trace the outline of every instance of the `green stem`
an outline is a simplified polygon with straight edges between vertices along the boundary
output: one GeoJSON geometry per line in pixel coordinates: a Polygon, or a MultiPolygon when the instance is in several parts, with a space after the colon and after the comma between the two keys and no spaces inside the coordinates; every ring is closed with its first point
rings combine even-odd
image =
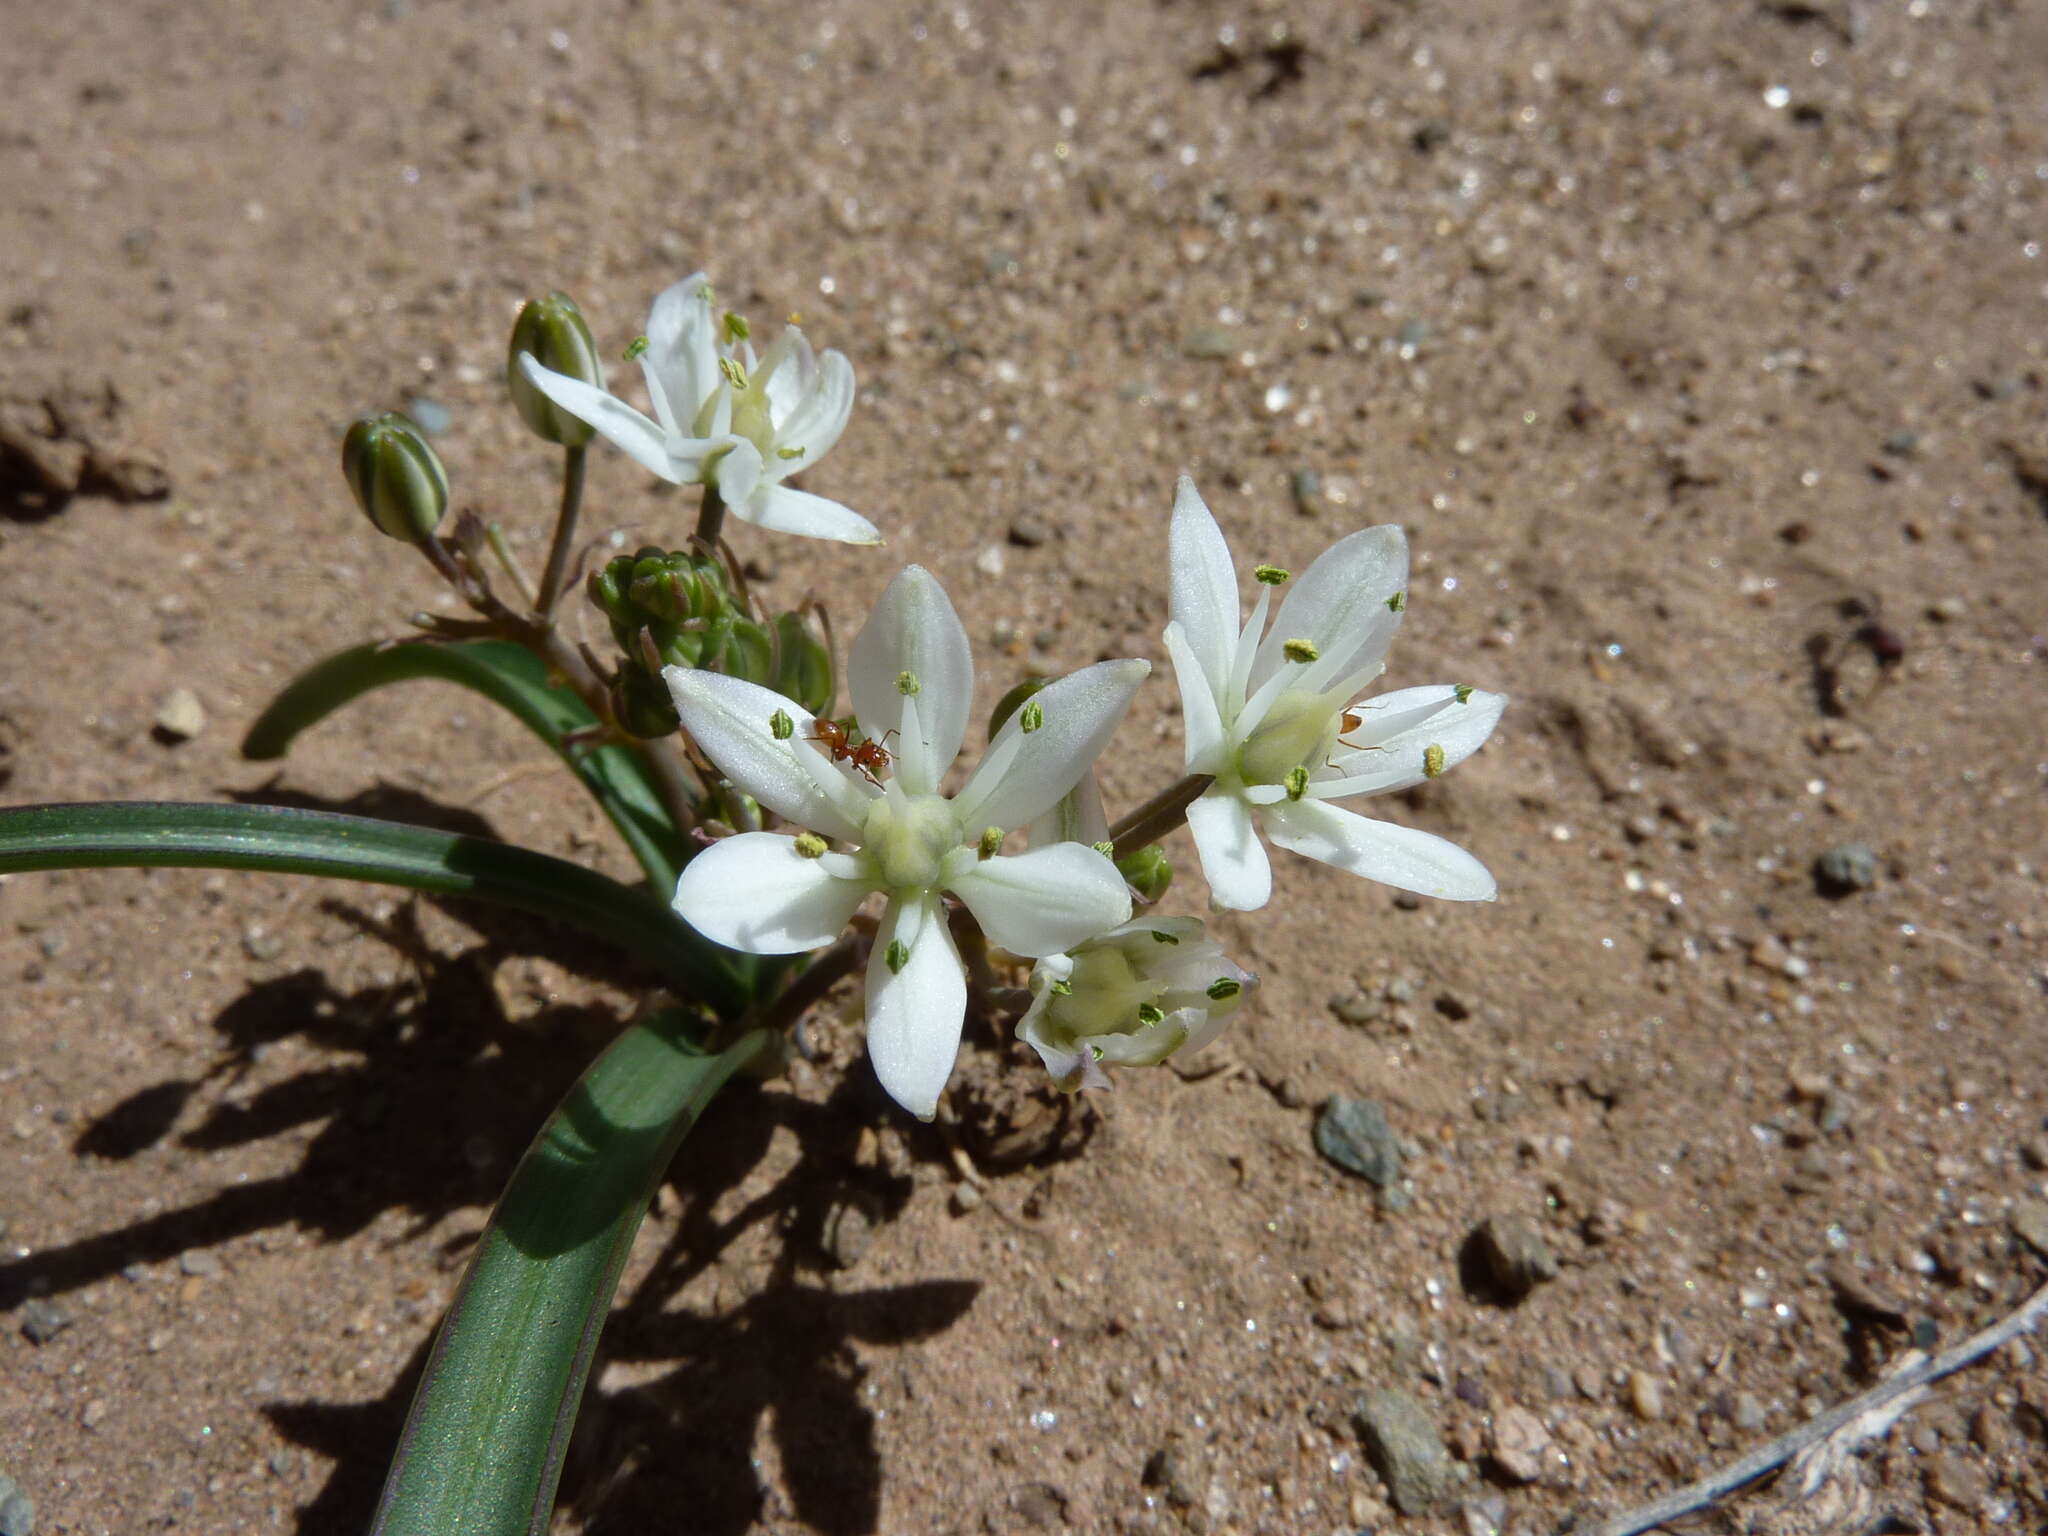
{"type": "Polygon", "coordinates": [[[707,483],[703,488],[703,496],[693,540],[709,554],[716,556],[727,507],[716,484],[707,483]]]}
{"type": "Polygon", "coordinates": [[[1196,774],[1178,781],[1123,818],[1112,828],[1113,858],[1119,861],[1158,840],[1185,823],[1187,810],[1214,782],[1213,776],[1196,774]]]}
{"type": "Polygon", "coordinates": [[[544,623],[550,622],[561,594],[575,540],[585,480],[587,444],[566,446],[560,507],[547,562],[535,607],[537,617],[544,623]]]}

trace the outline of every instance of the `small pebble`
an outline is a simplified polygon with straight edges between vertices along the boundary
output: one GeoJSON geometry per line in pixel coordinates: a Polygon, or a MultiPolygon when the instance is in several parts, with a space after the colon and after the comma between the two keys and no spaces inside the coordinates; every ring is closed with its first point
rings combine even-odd
{"type": "Polygon", "coordinates": [[[1464,1502],[1460,1507],[1460,1515],[1468,1536],[1500,1536],[1507,1513],[1506,1499],[1497,1493],[1464,1502]]]}
{"type": "Polygon", "coordinates": [[[1045,544],[1050,536],[1050,530],[1044,522],[1035,516],[1024,514],[1011,521],[1008,531],[1009,542],[1021,548],[1037,548],[1045,544]]]}
{"type": "Polygon", "coordinates": [[[1331,997],[1328,1004],[1331,1012],[1343,1023],[1359,1026],[1375,1021],[1384,1014],[1386,1005],[1382,998],[1358,991],[1331,997]]]}
{"type": "Polygon", "coordinates": [[[430,436],[444,434],[452,424],[452,414],[447,407],[431,397],[423,396],[413,396],[407,402],[407,412],[422,431],[430,436]]]}
{"type": "Polygon", "coordinates": [[[967,1215],[981,1208],[984,1202],[981,1192],[974,1185],[962,1182],[953,1189],[951,1202],[955,1215],[967,1215]]]}
{"type": "Polygon", "coordinates": [[[94,1430],[104,1421],[109,1410],[109,1406],[105,1399],[96,1397],[89,1400],[80,1412],[80,1424],[88,1430],[94,1430]]]}
{"type": "Polygon", "coordinates": [[[1393,1504],[1402,1514],[1423,1515],[1443,1504],[1455,1481],[1454,1465],[1432,1421],[1418,1399],[1403,1391],[1390,1389],[1367,1393],[1354,1408],[1354,1421],[1370,1460],[1387,1485],[1393,1504]]]}
{"type": "Polygon", "coordinates": [[[1313,1133],[1314,1145],[1325,1158],[1346,1171],[1365,1178],[1383,1190],[1391,1188],[1401,1177],[1402,1157],[1399,1140],[1388,1123],[1381,1107],[1373,1100],[1336,1095],[1325,1101],[1316,1119],[1313,1133]]]}
{"type": "Polygon", "coordinates": [[[264,962],[276,959],[286,948],[282,938],[269,932],[261,925],[252,925],[242,934],[242,946],[246,954],[253,960],[264,962]]]}
{"type": "Polygon", "coordinates": [[[73,1324],[75,1320],[71,1314],[56,1303],[46,1298],[36,1297],[28,1300],[22,1307],[19,1326],[22,1333],[32,1344],[40,1346],[47,1343],[73,1324]]]}
{"type": "Polygon", "coordinates": [[[1545,1457],[1551,1442],[1548,1430],[1535,1414],[1519,1406],[1508,1406],[1496,1415],[1492,1426],[1490,1452],[1502,1475],[1515,1484],[1528,1484],[1540,1480],[1544,1470],[1545,1457]]]}
{"type": "Polygon", "coordinates": [[[1294,470],[1290,476],[1289,488],[1292,501],[1296,511],[1305,516],[1314,516],[1322,510],[1323,484],[1321,475],[1314,468],[1302,467],[1294,470]]]}
{"type": "Polygon", "coordinates": [[[857,1194],[839,1199],[827,1213],[823,1234],[823,1245],[827,1257],[838,1269],[849,1269],[856,1265],[872,1243],[877,1217],[870,1200],[857,1194]]]}
{"type": "Polygon", "coordinates": [[[1936,622],[1945,623],[1953,622],[1963,617],[1967,611],[1967,603],[1962,597],[1950,595],[1936,601],[1927,608],[1928,616],[1936,622]]]}
{"type": "Polygon", "coordinates": [[[1767,1412],[1762,1402],[1752,1393],[1740,1392],[1735,1397],[1730,1420],[1737,1429],[1746,1432],[1754,1432],[1762,1429],[1767,1421],[1767,1412]]]}
{"type": "Polygon", "coordinates": [[[1065,1525],[1069,1497],[1055,1485],[1045,1482],[1033,1482],[1012,1489],[1007,1498],[1012,1511],[1027,1528],[1050,1529],[1065,1525]]]}
{"type": "Polygon", "coordinates": [[[1204,1480],[1198,1460],[1182,1445],[1169,1445],[1155,1451],[1147,1460],[1140,1478],[1144,1486],[1163,1490],[1168,1503],[1177,1508],[1186,1509],[1196,1504],[1202,1497],[1204,1480]]]}
{"type": "Polygon", "coordinates": [[[170,742],[181,742],[195,738],[204,730],[207,718],[203,705],[196,694],[188,688],[180,687],[172,691],[161,704],[154,720],[155,728],[160,737],[170,742]]]}
{"type": "Polygon", "coordinates": [[[1878,881],[1879,869],[1878,857],[1871,845],[1861,842],[1845,842],[1826,849],[1815,861],[1814,872],[1816,882],[1823,894],[1837,896],[1874,888],[1878,881]]]}
{"type": "Polygon", "coordinates": [[[223,1264],[218,1254],[208,1249],[192,1249],[180,1254],[179,1265],[181,1272],[188,1276],[212,1277],[222,1273],[223,1264]]]}
{"type": "Polygon", "coordinates": [[[1665,1411],[1665,1401],[1662,1383],[1652,1372],[1636,1370],[1629,1374],[1629,1398],[1631,1407],[1638,1417],[1646,1421],[1653,1421],[1663,1418],[1665,1411]]]}
{"type": "Polygon", "coordinates": [[[2043,1257],[2048,1257],[2048,1203],[2031,1199],[2022,1199],[2014,1203],[2010,1217],[2012,1231],[2021,1240],[2043,1257]]]}
{"type": "Polygon", "coordinates": [[[1952,1452],[1939,1452],[1927,1458],[1924,1469],[1927,1491],[1933,1499],[1960,1511],[1976,1513],[1989,1498],[1991,1490],[1988,1475],[1975,1460],[1952,1452]]]}
{"type": "Polygon", "coordinates": [[[14,1479],[4,1472],[0,1472],[0,1536],[33,1536],[35,1528],[35,1506],[29,1495],[14,1479]]]}
{"type": "Polygon", "coordinates": [[[1526,1218],[1515,1215],[1496,1215],[1487,1218],[1474,1229],[1470,1240],[1490,1279],[1505,1299],[1513,1303],[1523,1299],[1540,1284],[1558,1276],[1559,1265],[1539,1230],[1526,1218]]]}
{"type": "Polygon", "coordinates": [[[1238,350],[1237,340],[1229,330],[1215,325],[1197,325],[1186,331],[1181,340],[1181,352],[1185,357],[1203,360],[1221,360],[1234,356],[1238,350]]]}

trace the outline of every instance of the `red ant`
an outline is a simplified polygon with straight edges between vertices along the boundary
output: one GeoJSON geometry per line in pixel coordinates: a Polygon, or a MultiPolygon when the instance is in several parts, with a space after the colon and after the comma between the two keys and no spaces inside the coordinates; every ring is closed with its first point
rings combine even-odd
{"type": "Polygon", "coordinates": [[[850,762],[869,782],[879,788],[878,771],[888,767],[893,758],[884,744],[888,737],[897,734],[893,729],[880,740],[871,739],[855,742],[847,726],[831,719],[820,717],[813,721],[813,732],[809,738],[827,748],[834,762],[850,762]]]}
{"type": "MultiPolygon", "coordinates": [[[[1360,729],[1364,723],[1363,715],[1353,710],[1347,709],[1342,714],[1338,739],[1342,741],[1344,737],[1360,729]]],[[[1381,746],[1358,747],[1350,743],[1344,744],[1354,746],[1354,750],[1385,750],[1381,746]]]]}

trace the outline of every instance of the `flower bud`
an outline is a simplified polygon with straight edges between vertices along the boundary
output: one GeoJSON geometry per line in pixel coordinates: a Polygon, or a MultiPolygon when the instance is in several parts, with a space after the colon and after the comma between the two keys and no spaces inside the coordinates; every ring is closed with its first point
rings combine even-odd
{"type": "Polygon", "coordinates": [[[1118,871],[1142,900],[1149,903],[1158,901],[1169,887],[1174,876],[1174,869],[1164,850],[1156,843],[1137,850],[1117,864],[1118,871]]]}
{"type": "Polygon", "coordinates": [[[610,700],[613,713],[621,729],[638,738],[652,740],[678,731],[680,722],[666,683],[629,658],[611,685],[610,700]]]}
{"type": "Polygon", "coordinates": [[[836,676],[830,648],[800,611],[786,611],[773,620],[777,647],[777,666],[773,689],[798,703],[815,716],[829,714],[836,695],[836,676]]]}
{"type": "Polygon", "coordinates": [[[531,354],[543,367],[602,389],[604,385],[602,366],[590,331],[575,302],[561,292],[551,292],[546,298],[525,302],[516,318],[509,346],[506,379],[513,402],[530,429],[545,440],[574,448],[588,443],[594,434],[593,427],[555,405],[530,382],[520,364],[522,354],[531,354]]]}
{"type": "MultiPolygon", "coordinates": [[[[641,662],[640,635],[646,632],[664,664],[711,668],[719,667],[738,616],[722,565],[712,557],[684,552],[667,552],[649,545],[630,555],[617,556],[591,574],[586,587],[591,600],[606,615],[619,648],[636,663],[641,662]]],[[[765,656],[767,644],[764,634],[759,646],[765,656]]]]}
{"type": "Polygon", "coordinates": [[[342,446],[342,469],[360,507],[381,532],[409,543],[432,538],[445,514],[450,493],[444,467],[419,427],[403,413],[387,412],[355,421],[348,430],[342,446]]]}
{"type": "Polygon", "coordinates": [[[1139,917],[1062,953],[1040,959],[1030,978],[1033,1001],[1017,1027],[1017,1035],[1036,1050],[1062,1092],[1109,1085],[1104,1066],[1155,1066],[1180,1050],[1196,1050],[1215,1039],[1257,985],[1257,979],[1230,961],[1196,918],[1139,917]]]}

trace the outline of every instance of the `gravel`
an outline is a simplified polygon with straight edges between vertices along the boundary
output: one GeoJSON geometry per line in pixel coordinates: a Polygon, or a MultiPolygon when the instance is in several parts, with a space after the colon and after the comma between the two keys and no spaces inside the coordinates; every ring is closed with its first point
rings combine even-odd
{"type": "Polygon", "coordinates": [[[1404,1515],[1422,1515],[1443,1505],[1455,1483],[1455,1467],[1428,1414],[1416,1398],[1400,1390],[1388,1389],[1368,1393],[1357,1403],[1353,1417],[1368,1457],[1386,1484],[1395,1507],[1404,1515]]]}
{"type": "Polygon", "coordinates": [[[1325,1101],[1317,1117],[1313,1133],[1316,1149],[1329,1161],[1348,1172],[1366,1179],[1382,1189],[1391,1189],[1401,1178],[1402,1156],[1399,1139],[1387,1121],[1382,1107],[1374,1100],[1336,1095],[1325,1101]]]}

